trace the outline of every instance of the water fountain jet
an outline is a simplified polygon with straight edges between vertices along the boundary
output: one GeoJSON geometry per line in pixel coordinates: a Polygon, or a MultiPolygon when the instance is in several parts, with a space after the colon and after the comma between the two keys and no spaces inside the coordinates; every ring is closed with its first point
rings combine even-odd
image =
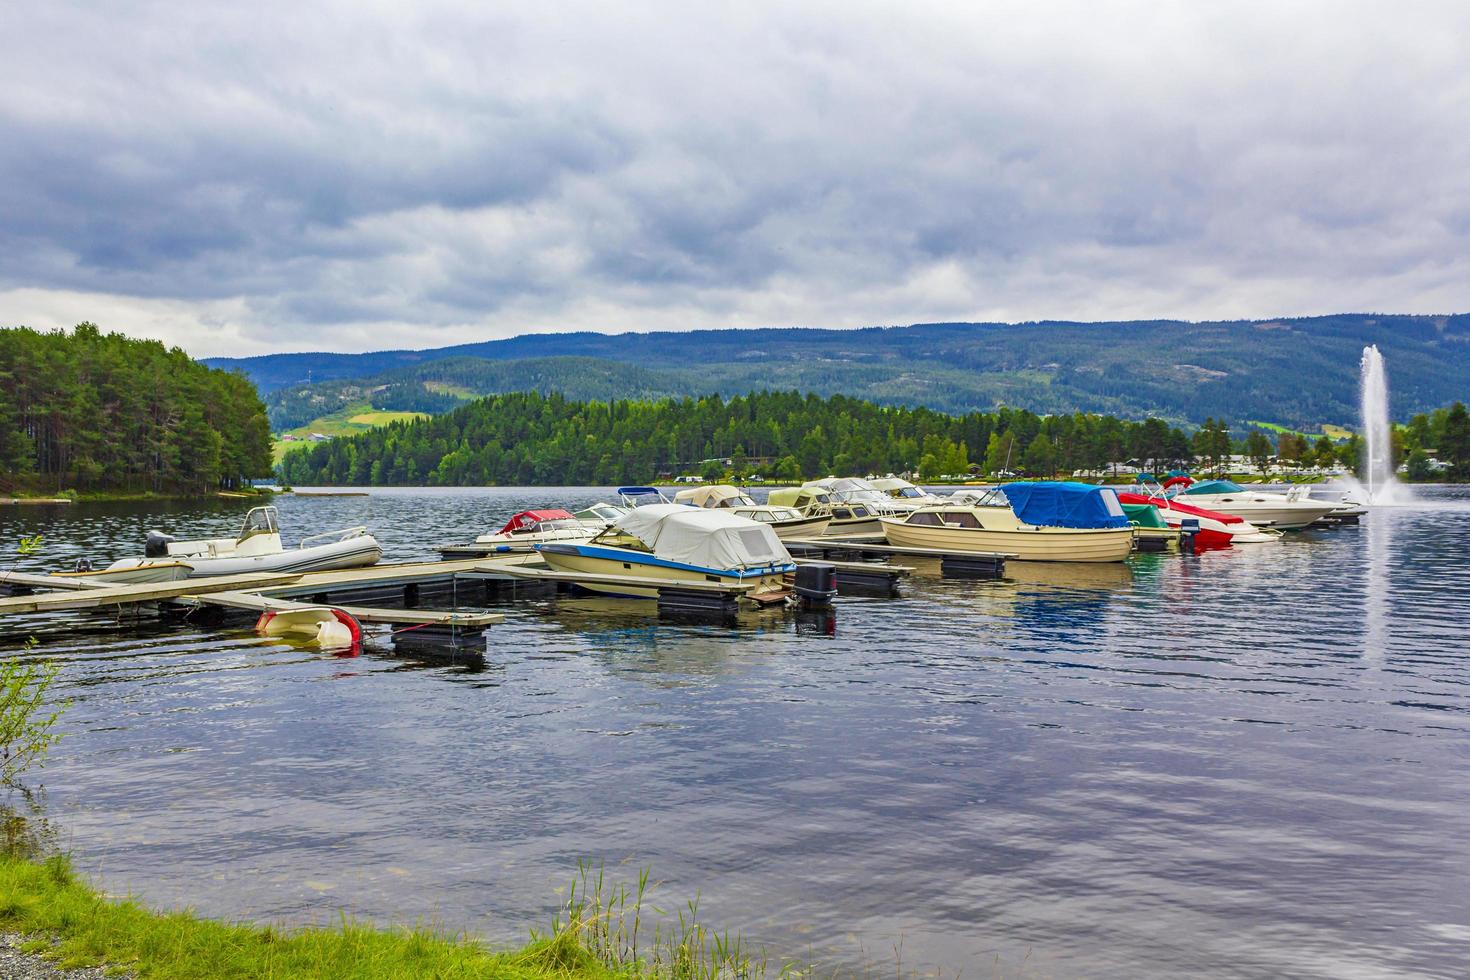
{"type": "Polygon", "coordinates": [[[1361,423],[1365,445],[1365,453],[1363,474],[1367,500],[1370,505],[1390,505],[1403,502],[1403,489],[1396,479],[1392,445],[1392,430],[1389,418],[1387,380],[1383,356],[1374,344],[1363,349],[1361,361],[1361,382],[1360,397],[1361,423]]]}

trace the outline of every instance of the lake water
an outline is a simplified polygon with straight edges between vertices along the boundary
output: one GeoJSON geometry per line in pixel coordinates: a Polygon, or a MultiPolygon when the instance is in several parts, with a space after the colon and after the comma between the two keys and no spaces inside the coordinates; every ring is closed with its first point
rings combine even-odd
{"type": "MultiPolygon", "coordinates": [[[[1191,557],[1143,556],[1114,567],[1012,566],[1006,581],[946,581],[924,566],[899,600],[840,599],[829,626],[782,613],[756,615],[733,627],[662,623],[643,604],[556,596],[505,604],[482,670],[399,658],[383,642],[350,660],[264,641],[248,633],[147,622],[127,631],[98,616],[83,630],[37,616],[22,623],[64,667],[59,690],[73,701],[40,798],[65,847],[112,892],[132,891],[154,905],[189,904],[207,915],[329,922],[342,910],[382,922],[427,920],[508,941],[547,923],[580,859],[604,862],[621,881],[650,866],[667,907],[700,893],[702,918],[784,955],[808,956],[837,970],[964,971],[965,976],[1460,976],[1470,961],[1470,554],[1470,495],[1429,489],[1435,507],[1375,511],[1362,526],[1290,535],[1283,542],[1191,557]]],[[[605,490],[379,490],[366,497],[280,498],[287,537],[361,523],[375,530],[392,560],[432,556],[429,545],[470,538],[523,506],[591,502],[605,490]]],[[[191,537],[234,532],[247,504],[0,510],[0,548],[24,534],[46,534],[45,568],[137,552],[150,526],[191,537]]],[[[12,621],[0,647],[20,649],[12,621]]]]}

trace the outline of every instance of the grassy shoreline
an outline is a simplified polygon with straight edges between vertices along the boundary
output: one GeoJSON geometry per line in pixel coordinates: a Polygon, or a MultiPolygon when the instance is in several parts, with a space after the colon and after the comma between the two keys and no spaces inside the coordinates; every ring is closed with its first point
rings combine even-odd
{"type": "Polygon", "coordinates": [[[143,978],[232,978],[407,980],[420,977],[522,980],[602,980],[641,978],[763,977],[765,964],[742,953],[739,941],[710,933],[694,921],[695,904],[679,917],[679,927],[663,935],[644,936],[644,948],[638,947],[638,919],[650,917],[645,900],[646,874],[634,893],[620,887],[605,894],[601,874],[585,867],[566,907],[549,930],[516,949],[494,949],[465,934],[453,935],[426,928],[382,928],[344,918],[335,926],[285,930],[273,926],[205,920],[186,910],[154,912],[133,899],[107,897],[73,871],[66,857],[55,856],[39,861],[8,854],[0,857],[0,930],[24,933],[30,940],[21,948],[63,967],[97,966],[143,978]]]}
{"type": "Polygon", "coordinates": [[[66,505],[76,503],[98,503],[197,500],[224,498],[229,499],[244,499],[270,496],[269,492],[252,488],[246,488],[230,491],[217,490],[201,494],[191,494],[151,491],[79,491],[70,488],[57,492],[0,492],[0,505],[25,506],[66,505]]]}

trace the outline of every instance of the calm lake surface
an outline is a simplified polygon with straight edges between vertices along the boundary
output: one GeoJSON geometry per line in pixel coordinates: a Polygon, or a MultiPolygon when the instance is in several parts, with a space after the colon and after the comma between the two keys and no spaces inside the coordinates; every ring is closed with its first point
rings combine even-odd
{"type": "MultiPolygon", "coordinates": [[[[1284,542],[1192,557],[1142,556],[1118,567],[1012,566],[1005,582],[945,581],[924,564],[898,600],[841,598],[827,627],[790,613],[758,614],[732,628],[660,622],[646,604],[561,596],[506,602],[482,670],[397,657],[384,640],[347,660],[258,639],[246,629],[214,630],[148,620],[118,631],[110,619],[6,621],[0,654],[19,651],[21,625],[61,664],[67,737],[43,772],[42,806],[80,866],[115,893],[131,890],[154,905],[188,904],[205,914],[292,922],[332,921],[341,910],[381,922],[427,920],[508,941],[548,922],[581,858],[604,863],[620,881],[652,867],[666,908],[699,893],[701,918],[784,955],[808,956],[837,970],[902,970],[978,976],[1464,976],[1470,952],[1470,494],[1427,488],[1432,507],[1374,511],[1360,527],[1289,535],[1284,542]]],[[[372,527],[392,560],[433,557],[430,545],[470,538],[526,506],[605,500],[606,490],[379,490],[366,497],[279,497],[287,539],[355,523],[372,527]]],[[[0,548],[39,532],[48,540],[41,569],[137,553],[150,526],[188,537],[234,533],[248,503],[0,509],[0,548]]]]}

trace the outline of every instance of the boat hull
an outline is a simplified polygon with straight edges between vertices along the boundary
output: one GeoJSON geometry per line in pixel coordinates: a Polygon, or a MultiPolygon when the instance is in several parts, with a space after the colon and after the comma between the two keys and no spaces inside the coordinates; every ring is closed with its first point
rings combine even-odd
{"type": "Polygon", "coordinates": [[[924,548],[957,553],[973,552],[1009,554],[1022,561],[1071,562],[1120,562],[1127,558],[1133,546],[1133,528],[1076,529],[1041,527],[1016,530],[995,530],[946,526],[914,525],[891,519],[882,519],[882,526],[888,542],[894,546],[924,548]]]}
{"type": "Polygon", "coordinates": [[[695,583],[754,584],[757,592],[780,592],[786,589],[784,577],[795,565],[773,565],[770,571],[748,571],[743,573],[685,565],[658,559],[654,556],[622,548],[552,544],[538,549],[547,565],[555,571],[593,575],[611,575],[648,582],[646,587],[637,582],[620,582],[615,585],[591,581],[577,584],[588,591],[627,598],[658,599],[659,589],[683,582],[695,583]]]}
{"type": "Polygon", "coordinates": [[[883,527],[878,517],[843,519],[834,518],[822,533],[823,536],[834,537],[851,537],[883,534],[883,527]]]}
{"type": "MultiPolygon", "coordinates": [[[[348,539],[306,548],[287,549],[277,552],[251,556],[207,558],[190,556],[185,563],[192,569],[189,577],[205,577],[263,572],[298,572],[332,570],[371,566],[382,558],[382,548],[371,535],[362,534],[348,539]]],[[[178,558],[154,559],[123,559],[103,571],[109,573],[142,569],[178,563],[178,558]]]]}
{"type": "Polygon", "coordinates": [[[1316,504],[1294,501],[1265,501],[1229,494],[1220,496],[1210,495],[1184,496],[1184,501],[1192,506],[1238,517],[1257,526],[1263,525],[1283,530],[1297,530],[1305,528],[1333,511],[1338,505],[1333,503],[1323,502],[1316,504]]]}
{"type": "Polygon", "coordinates": [[[773,522],[768,525],[781,540],[795,540],[818,536],[826,532],[831,523],[831,517],[817,516],[785,521],[773,522]]]}
{"type": "Polygon", "coordinates": [[[69,572],[53,573],[56,577],[74,579],[93,583],[110,585],[141,584],[156,584],[182,580],[190,576],[192,569],[191,565],[177,561],[162,560],[148,565],[122,568],[115,568],[86,572],[69,572]]]}

